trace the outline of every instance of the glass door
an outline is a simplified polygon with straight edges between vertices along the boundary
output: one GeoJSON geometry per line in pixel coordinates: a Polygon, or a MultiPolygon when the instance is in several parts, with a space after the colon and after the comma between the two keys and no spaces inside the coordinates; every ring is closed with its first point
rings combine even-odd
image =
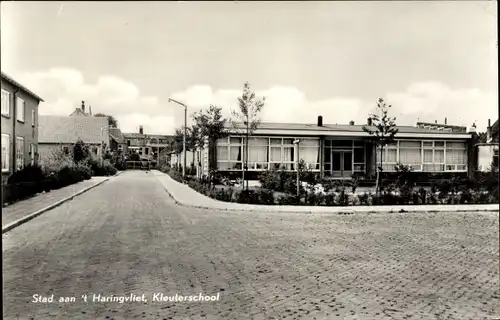
{"type": "Polygon", "coordinates": [[[353,158],[353,153],[351,151],[332,150],[332,157],[331,155],[332,163],[332,178],[351,178],[353,171],[353,166],[352,162],[353,158]]]}

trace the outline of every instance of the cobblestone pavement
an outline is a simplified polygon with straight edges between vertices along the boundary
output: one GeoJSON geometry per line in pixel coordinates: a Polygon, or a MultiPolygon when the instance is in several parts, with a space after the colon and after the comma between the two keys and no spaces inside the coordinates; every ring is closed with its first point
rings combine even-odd
{"type": "Polygon", "coordinates": [[[153,174],[140,171],[125,173],[86,193],[3,235],[4,319],[309,319],[494,319],[499,300],[499,234],[498,213],[361,214],[345,215],[330,214],[242,213],[190,209],[175,206],[153,174]],[[201,292],[210,295],[219,293],[219,302],[152,302],[153,293],[197,295],[201,292]],[[145,294],[149,302],[90,302],[93,293],[105,295],[145,294]],[[32,303],[33,294],[58,297],[76,297],[76,302],[32,303]],[[87,304],[81,301],[84,294],[90,295],[87,304]]]}
{"type": "Polygon", "coordinates": [[[91,179],[87,180],[55,190],[51,190],[50,192],[42,193],[36,196],[11,204],[9,206],[2,208],[2,227],[23,217],[30,214],[47,207],[53,204],[85,189],[101,182],[104,180],[109,179],[109,177],[92,177],[91,179]]]}

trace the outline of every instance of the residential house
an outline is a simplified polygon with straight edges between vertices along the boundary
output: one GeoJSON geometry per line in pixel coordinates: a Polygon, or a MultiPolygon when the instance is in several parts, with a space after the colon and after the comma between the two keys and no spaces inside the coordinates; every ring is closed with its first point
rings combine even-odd
{"type": "Polygon", "coordinates": [[[101,156],[105,151],[106,145],[109,141],[109,131],[108,120],[103,117],[69,116],[39,116],[39,151],[41,164],[45,164],[50,161],[55,152],[62,150],[66,152],[70,152],[72,146],[80,139],[89,146],[91,153],[97,156],[101,156]]]}
{"type": "Polygon", "coordinates": [[[498,168],[499,162],[499,136],[498,119],[492,126],[489,118],[488,123],[487,131],[479,135],[476,143],[477,153],[477,169],[480,171],[485,171],[489,170],[492,165],[498,168]]]}
{"type": "Polygon", "coordinates": [[[140,126],[138,133],[122,133],[126,144],[127,153],[135,152],[139,154],[142,159],[146,159],[158,162],[159,165],[167,163],[168,153],[173,137],[168,135],[146,134],[144,132],[143,126],[140,126]]]}
{"type": "Polygon", "coordinates": [[[92,110],[90,105],[87,112],[87,109],[86,111],[85,101],[82,101],[81,104],[81,108],[77,108],[69,115],[72,116],[92,116],[92,110]]]}
{"type": "Polygon", "coordinates": [[[2,133],[1,146],[2,184],[6,183],[7,179],[13,172],[22,168],[29,163],[34,164],[37,162],[38,145],[38,110],[39,104],[43,99],[4,73],[2,71],[1,76],[1,135],[2,133]]]}
{"type": "Polygon", "coordinates": [[[124,136],[119,128],[113,127],[109,127],[109,138],[110,136],[109,145],[109,150],[112,152],[119,154],[126,154],[127,152],[127,144],[124,136]]]}
{"type": "MultiPolygon", "coordinates": [[[[429,177],[450,177],[454,175],[471,176],[476,163],[473,155],[473,138],[476,134],[473,127],[469,128],[444,124],[418,122],[415,126],[398,126],[399,131],[394,142],[386,146],[381,150],[373,143],[369,134],[363,130],[364,125],[374,129],[369,118],[366,124],[358,125],[351,121],[349,125],[323,124],[323,117],[319,116],[316,124],[278,123],[261,123],[250,139],[248,145],[248,171],[247,178],[256,180],[262,171],[270,169],[283,169],[293,171],[297,169],[297,158],[303,159],[309,169],[319,173],[322,177],[336,179],[351,179],[354,175],[361,179],[372,180],[376,173],[376,164],[380,162],[380,155],[382,151],[382,165],[384,172],[395,172],[395,166],[399,163],[410,165],[417,172],[429,177]],[[298,139],[298,145],[294,144],[298,139]]],[[[219,172],[235,178],[241,176],[244,160],[244,136],[228,127],[231,133],[227,138],[218,140],[215,146],[208,147],[208,143],[200,152],[201,160],[196,163],[199,167],[208,162],[217,168],[219,172]],[[213,147],[217,150],[209,152],[213,147]]],[[[239,132],[244,132],[244,127],[242,123],[239,132]]],[[[203,169],[203,174],[207,174],[207,169],[203,169]]]]}

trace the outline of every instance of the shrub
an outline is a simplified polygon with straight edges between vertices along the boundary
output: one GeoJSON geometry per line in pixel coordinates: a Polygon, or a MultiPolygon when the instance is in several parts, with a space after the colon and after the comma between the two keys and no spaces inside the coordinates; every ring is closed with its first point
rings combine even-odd
{"type": "Polygon", "coordinates": [[[251,204],[260,204],[259,193],[254,190],[241,190],[241,191],[237,193],[237,201],[238,203],[251,204]]]}
{"type": "Polygon", "coordinates": [[[92,176],[92,170],[88,166],[81,164],[77,164],[79,165],[75,166],[75,170],[78,171],[85,181],[91,178],[92,176]]]}
{"type": "Polygon", "coordinates": [[[367,206],[370,205],[369,200],[370,195],[367,193],[363,193],[358,195],[359,204],[363,206],[367,206]]]}
{"type": "Polygon", "coordinates": [[[72,154],[74,163],[79,163],[84,161],[90,157],[90,153],[89,146],[86,144],[80,139],[73,145],[72,154]]]}
{"type": "Polygon", "coordinates": [[[212,197],[219,201],[232,202],[234,190],[231,188],[220,188],[222,189],[214,190],[215,192],[212,193],[212,197]]]}
{"type": "Polygon", "coordinates": [[[278,201],[278,205],[299,205],[300,203],[300,199],[295,195],[286,194],[286,195],[279,197],[277,203],[278,201]]]}
{"type": "Polygon", "coordinates": [[[109,176],[113,175],[117,173],[117,169],[108,161],[107,160],[103,161],[100,161],[92,157],[91,157],[89,158],[88,158],[85,165],[89,166],[91,171],[94,176],[109,176]]]}
{"type": "Polygon", "coordinates": [[[20,170],[13,173],[8,179],[8,184],[13,184],[25,182],[35,182],[40,183],[45,179],[45,175],[41,167],[37,165],[31,165],[31,164],[26,166],[20,170]]]}

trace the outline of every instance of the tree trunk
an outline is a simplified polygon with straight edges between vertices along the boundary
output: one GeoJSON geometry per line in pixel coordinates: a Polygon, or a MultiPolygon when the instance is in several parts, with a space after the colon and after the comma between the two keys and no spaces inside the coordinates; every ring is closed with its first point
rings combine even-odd
{"type": "Polygon", "coordinates": [[[376,195],[379,195],[379,191],[380,177],[380,167],[382,167],[383,159],[383,149],[381,144],[380,159],[380,165],[377,160],[376,163],[377,163],[376,172],[376,195]]]}

